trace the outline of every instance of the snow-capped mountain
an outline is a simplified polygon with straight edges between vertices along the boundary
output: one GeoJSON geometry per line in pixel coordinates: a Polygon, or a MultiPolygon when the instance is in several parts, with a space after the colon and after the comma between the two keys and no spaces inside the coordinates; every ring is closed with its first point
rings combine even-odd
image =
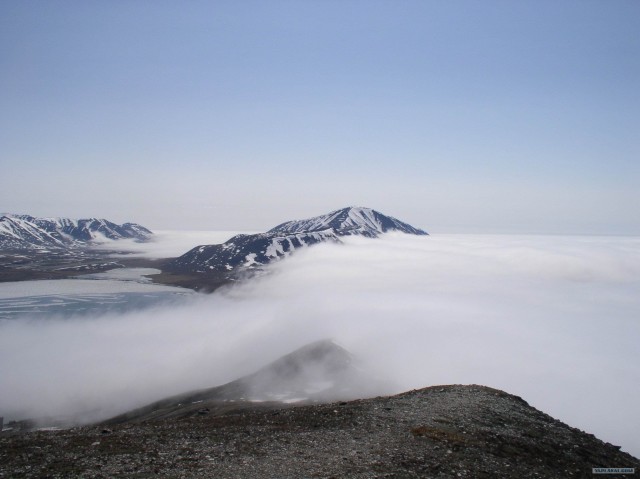
{"type": "Polygon", "coordinates": [[[0,218],[0,248],[5,249],[39,248],[50,247],[65,247],[64,241],[45,230],[33,223],[16,217],[5,215],[0,218]]]}
{"type": "Polygon", "coordinates": [[[153,233],[147,229],[135,223],[116,224],[104,219],[91,218],[78,220],[65,218],[38,218],[28,215],[19,215],[7,214],[0,217],[0,249],[65,248],[86,244],[94,240],[105,239],[115,240],[128,238],[143,241],[148,239],[153,233]]]}
{"type": "Polygon", "coordinates": [[[356,207],[348,207],[323,215],[304,220],[296,220],[283,223],[268,231],[267,234],[277,234],[286,235],[317,232],[331,230],[335,231],[339,236],[358,235],[369,237],[376,237],[380,234],[390,231],[399,231],[410,234],[423,235],[428,233],[389,216],[384,215],[370,208],[356,207]]]}
{"type": "Polygon", "coordinates": [[[255,268],[283,258],[291,254],[294,250],[327,241],[340,243],[343,236],[357,235],[374,238],[385,232],[395,231],[418,235],[428,235],[424,231],[368,208],[358,207],[349,207],[309,219],[285,222],[264,233],[235,236],[223,244],[198,246],[166,265],[165,270],[175,272],[194,272],[203,273],[230,272],[240,268],[255,268]]]}

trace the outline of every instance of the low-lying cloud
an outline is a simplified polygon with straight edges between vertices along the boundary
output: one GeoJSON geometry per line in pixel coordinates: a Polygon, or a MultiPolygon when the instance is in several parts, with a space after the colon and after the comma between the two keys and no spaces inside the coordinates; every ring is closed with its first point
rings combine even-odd
{"type": "Polygon", "coordinates": [[[208,244],[217,244],[222,243],[239,233],[252,233],[254,232],[220,231],[188,231],[160,230],[155,232],[148,242],[140,242],[130,239],[122,239],[114,241],[103,238],[100,244],[93,245],[95,248],[110,251],[119,252],[124,251],[129,252],[132,256],[136,256],[150,258],[168,258],[180,256],[196,246],[208,244]]]}
{"type": "Polygon", "coordinates": [[[394,380],[398,391],[438,384],[485,384],[524,397],[531,405],[640,456],[638,397],[640,393],[640,320],[640,238],[630,237],[589,237],[445,235],[428,237],[388,235],[379,239],[348,238],[345,245],[317,245],[271,267],[270,274],[217,294],[195,297],[185,305],[108,317],[6,322],[0,326],[0,414],[74,415],[79,411],[90,411],[93,417],[104,417],[170,394],[220,384],[256,370],[268,362],[311,341],[329,336],[363,360],[378,376],[394,380]]]}

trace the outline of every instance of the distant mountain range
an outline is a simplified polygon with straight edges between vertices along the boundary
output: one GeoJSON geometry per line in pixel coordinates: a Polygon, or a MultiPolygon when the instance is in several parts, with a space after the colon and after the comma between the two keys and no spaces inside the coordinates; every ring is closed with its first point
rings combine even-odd
{"type": "Polygon", "coordinates": [[[288,256],[295,250],[323,242],[340,243],[343,236],[362,236],[374,239],[383,233],[394,231],[417,235],[428,235],[425,231],[369,208],[359,207],[348,207],[305,220],[289,221],[281,224],[264,233],[248,235],[236,235],[223,244],[197,246],[186,253],[165,265],[164,270],[179,273],[209,273],[216,274],[259,267],[288,256]]]}
{"type": "Polygon", "coordinates": [[[104,219],[90,218],[86,219],[52,218],[39,218],[28,215],[6,214],[0,217],[0,249],[45,249],[49,248],[66,249],[89,244],[93,241],[103,239],[115,240],[124,239],[134,239],[140,241],[148,240],[153,233],[142,226],[134,223],[126,223],[119,225],[104,219]]]}

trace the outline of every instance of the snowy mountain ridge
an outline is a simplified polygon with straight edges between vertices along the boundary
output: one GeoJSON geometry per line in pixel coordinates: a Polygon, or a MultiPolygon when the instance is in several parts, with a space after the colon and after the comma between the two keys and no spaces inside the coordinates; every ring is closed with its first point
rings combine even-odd
{"type": "Polygon", "coordinates": [[[131,239],[142,241],[148,240],[153,233],[142,226],[134,223],[126,223],[119,225],[104,219],[93,218],[83,219],[55,218],[39,218],[28,215],[4,214],[0,219],[0,249],[32,249],[55,248],[66,248],[88,244],[93,241],[105,238],[110,240],[131,239]]]}
{"type": "Polygon", "coordinates": [[[239,269],[256,268],[287,257],[295,250],[323,242],[341,243],[341,237],[355,235],[375,238],[384,233],[394,231],[417,235],[428,235],[425,231],[369,208],[359,207],[347,207],[330,213],[303,220],[288,221],[277,226],[264,233],[249,235],[236,235],[223,244],[198,246],[167,264],[165,270],[172,272],[206,273],[230,272],[239,269]]]}
{"type": "Polygon", "coordinates": [[[277,233],[287,235],[299,233],[307,233],[332,230],[341,236],[354,234],[369,237],[375,237],[388,231],[400,231],[410,234],[425,234],[425,232],[389,216],[384,215],[370,208],[360,207],[347,207],[330,213],[303,220],[296,220],[283,223],[268,231],[267,233],[277,233]]]}

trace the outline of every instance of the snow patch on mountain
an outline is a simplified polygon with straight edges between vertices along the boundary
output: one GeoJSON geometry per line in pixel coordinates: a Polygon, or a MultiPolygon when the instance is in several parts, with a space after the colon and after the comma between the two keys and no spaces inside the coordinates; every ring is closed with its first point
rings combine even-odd
{"type": "Polygon", "coordinates": [[[68,248],[106,240],[134,239],[140,241],[148,240],[153,233],[142,226],[134,223],[116,224],[105,219],[90,218],[86,219],[52,218],[41,218],[25,215],[6,214],[0,217],[0,249],[32,249],[55,248],[68,248]]]}
{"type": "Polygon", "coordinates": [[[223,244],[198,246],[169,263],[164,269],[175,272],[195,272],[200,273],[229,272],[239,268],[256,268],[274,261],[278,261],[292,254],[295,250],[323,242],[341,243],[341,237],[354,235],[375,238],[381,234],[393,231],[417,235],[428,235],[425,231],[369,208],[359,207],[348,207],[308,219],[289,221],[281,224],[264,233],[249,235],[236,235],[223,244]]]}

